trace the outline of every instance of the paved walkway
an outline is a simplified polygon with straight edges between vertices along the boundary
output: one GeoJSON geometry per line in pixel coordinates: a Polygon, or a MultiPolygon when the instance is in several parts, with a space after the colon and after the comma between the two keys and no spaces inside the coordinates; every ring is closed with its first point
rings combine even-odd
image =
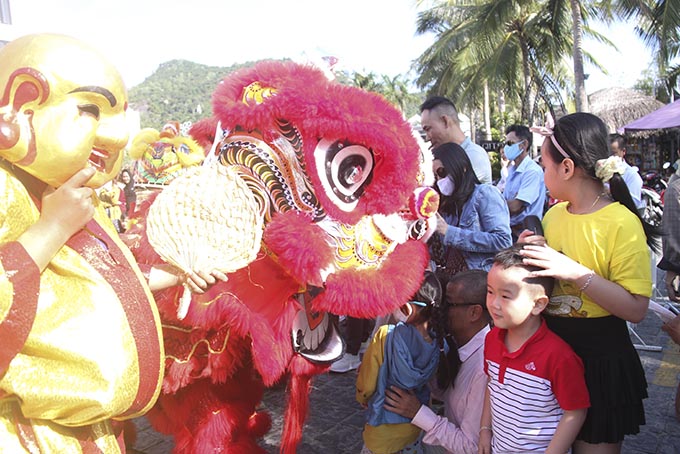
{"type": "MultiPolygon", "coordinates": [[[[634,328],[636,332],[648,345],[663,347],[661,352],[639,350],[646,371],[650,396],[645,402],[647,422],[638,435],[628,437],[624,444],[623,454],[680,454],[680,423],[674,418],[674,400],[680,369],[680,350],[660,328],[660,321],[656,315],[650,312],[645,320],[634,328]]],[[[344,374],[327,374],[314,378],[310,401],[310,411],[298,454],[337,453],[359,453],[362,444],[361,431],[363,424],[362,410],[354,399],[355,371],[344,374]]],[[[285,402],[284,385],[266,391],[262,405],[272,414],[273,427],[269,434],[262,440],[261,445],[270,453],[277,453],[283,419],[282,414],[285,402]]],[[[170,454],[173,446],[171,439],[155,432],[143,417],[135,421],[139,431],[136,448],[139,454],[170,454]]],[[[634,343],[639,341],[633,336],[634,343]]]]}

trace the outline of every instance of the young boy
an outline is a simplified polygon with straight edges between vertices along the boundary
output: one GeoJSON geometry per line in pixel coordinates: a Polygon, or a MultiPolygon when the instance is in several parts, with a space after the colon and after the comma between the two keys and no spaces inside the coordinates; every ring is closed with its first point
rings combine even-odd
{"type": "Polygon", "coordinates": [[[495,325],[485,340],[484,365],[489,381],[486,391],[480,431],[480,454],[521,452],[568,453],[583,423],[590,403],[581,360],[564,341],[548,329],[541,315],[548,302],[554,283],[552,278],[531,276],[540,268],[524,265],[521,246],[515,246],[497,253],[487,279],[487,307],[495,325]]]}

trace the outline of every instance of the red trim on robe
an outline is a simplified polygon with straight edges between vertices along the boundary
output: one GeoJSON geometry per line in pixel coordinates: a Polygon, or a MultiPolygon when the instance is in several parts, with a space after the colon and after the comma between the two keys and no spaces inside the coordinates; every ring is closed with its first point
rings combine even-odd
{"type": "Polygon", "coordinates": [[[131,267],[126,257],[118,246],[96,221],[92,220],[85,227],[70,238],[65,244],[76,251],[102,275],[115,291],[125,311],[134,339],[138,355],[138,363],[140,374],[137,394],[130,408],[119,417],[127,416],[138,412],[147,406],[154,397],[158,382],[159,372],[163,366],[160,353],[161,347],[152,307],[153,301],[149,300],[137,275],[131,267]],[[92,252],[96,252],[97,260],[94,259],[92,252]]]}
{"type": "Polygon", "coordinates": [[[40,286],[40,270],[29,254],[19,242],[10,242],[0,246],[0,260],[5,272],[5,276],[11,283],[13,287],[13,299],[7,315],[0,323],[0,340],[0,375],[4,374],[13,358],[20,352],[29,335],[36,316],[40,286]]]}
{"type": "Polygon", "coordinates": [[[31,454],[40,454],[41,450],[36,438],[35,433],[31,424],[23,415],[18,407],[14,407],[12,411],[12,421],[17,431],[19,440],[23,447],[31,454]]]}
{"type": "Polygon", "coordinates": [[[106,454],[99,447],[96,443],[94,435],[92,432],[92,426],[84,426],[82,427],[78,427],[72,428],[73,432],[75,436],[78,440],[83,454],[106,454]]]}

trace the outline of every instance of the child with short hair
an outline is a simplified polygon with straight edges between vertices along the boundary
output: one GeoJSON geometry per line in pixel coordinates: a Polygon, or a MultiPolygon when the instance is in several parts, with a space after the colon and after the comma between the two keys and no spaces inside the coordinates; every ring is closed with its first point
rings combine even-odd
{"type": "Polygon", "coordinates": [[[553,454],[568,452],[582,425],[590,403],[585,381],[583,363],[566,342],[549,330],[541,315],[548,302],[555,281],[549,277],[533,277],[532,273],[540,268],[524,265],[524,257],[520,254],[521,246],[514,246],[497,253],[487,279],[487,307],[495,325],[486,338],[484,352],[485,362],[484,367],[489,379],[482,415],[479,448],[479,454],[533,452],[553,454]]]}
{"type": "MultiPolygon", "coordinates": [[[[420,443],[420,429],[410,423],[410,419],[385,409],[385,391],[391,386],[412,391],[423,405],[429,403],[430,393],[427,383],[437,370],[441,354],[445,356],[444,339],[445,333],[434,333],[431,329],[430,320],[434,310],[441,305],[442,295],[441,285],[434,273],[427,270],[420,288],[410,301],[400,307],[393,315],[400,321],[395,325],[383,325],[374,335],[364,355],[358,374],[356,386],[356,397],[358,402],[367,409],[363,435],[364,445],[361,454],[422,453],[422,447],[420,443]]],[[[435,324],[442,327],[446,324],[435,324]]]]}

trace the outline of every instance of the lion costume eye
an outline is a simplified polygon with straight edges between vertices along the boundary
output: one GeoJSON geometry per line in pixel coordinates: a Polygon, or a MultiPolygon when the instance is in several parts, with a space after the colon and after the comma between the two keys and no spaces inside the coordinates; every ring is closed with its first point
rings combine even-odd
{"type": "Polygon", "coordinates": [[[355,208],[366,187],[372,179],[374,163],[374,157],[372,151],[366,147],[343,140],[320,139],[315,151],[315,159],[320,179],[324,189],[331,201],[344,211],[349,212],[355,208]]]}

